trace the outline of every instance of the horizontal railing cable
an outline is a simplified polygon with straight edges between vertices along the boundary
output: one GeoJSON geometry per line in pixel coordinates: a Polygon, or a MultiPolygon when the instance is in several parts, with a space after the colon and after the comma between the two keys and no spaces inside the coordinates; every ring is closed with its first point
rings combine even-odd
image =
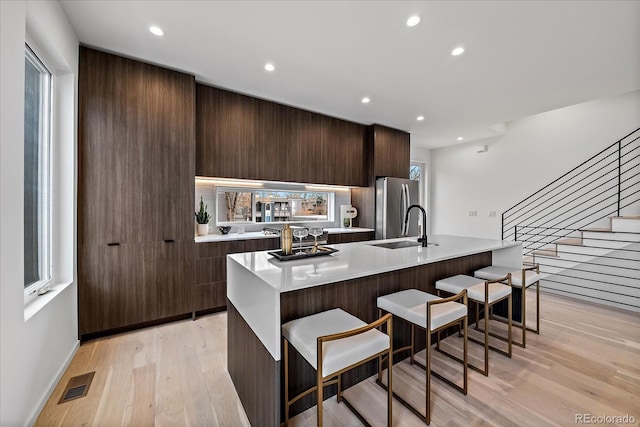
{"type": "MultiPolygon", "coordinates": [[[[587,183],[582,185],[582,189],[586,188],[608,174],[615,173],[616,169],[612,169],[605,174],[597,176],[587,183]]],[[[535,209],[543,205],[546,201],[541,202],[529,208],[529,213],[534,210],[534,214],[528,216],[527,218],[519,219],[521,223],[535,216],[535,209]]],[[[561,195],[565,192],[579,184],[581,182],[576,182],[551,197],[557,197],[561,195]]],[[[618,162],[617,155],[616,158],[596,171],[594,172],[598,172],[607,167],[618,162]]],[[[616,181],[619,186],[618,178],[619,176],[628,172],[626,169],[625,171],[604,182],[616,181]]],[[[625,161],[621,166],[625,166],[634,160],[640,157],[640,153],[634,157],[625,161]]],[[[511,223],[515,222],[518,218],[511,220],[505,220],[504,225],[507,229],[511,223]]],[[[550,205],[543,208],[540,212],[553,207],[553,205],[550,205]]],[[[640,149],[640,146],[633,149],[640,149]]],[[[637,173],[634,177],[638,175],[637,173]]]]}
{"type": "MultiPolygon", "coordinates": [[[[505,214],[509,212],[521,204],[525,202],[534,196],[543,191],[549,186],[561,180],[575,171],[579,169],[584,165],[602,155],[602,153],[608,150],[613,148],[615,149],[620,147],[621,142],[632,135],[640,130],[640,128],[638,128],[604,149],[600,152],[594,155],[577,166],[573,168],[549,184],[545,186],[531,195],[527,197],[520,202],[505,211],[505,214]]],[[[635,138],[627,143],[626,142],[624,148],[631,143],[638,140],[640,136],[635,138]]]]}
{"type": "Polygon", "coordinates": [[[502,239],[521,242],[523,255],[527,260],[538,264],[541,277],[541,289],[589,300],[618,306],[640,312],[640,233],[633,228],[623,231],[617,231],[616,219],[610,219],[609,228],[603,228],[602,220],[639,211],[640,204],[640,127],[570,170],[502,213],[502,239]]]}

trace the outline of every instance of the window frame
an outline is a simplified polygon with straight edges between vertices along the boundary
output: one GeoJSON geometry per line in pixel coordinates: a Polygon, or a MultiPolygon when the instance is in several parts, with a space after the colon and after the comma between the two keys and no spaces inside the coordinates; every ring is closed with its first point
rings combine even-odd
{"type": "MultiPolygon", "coordinates": [[[[53,203],[52,197],[53,193],[53,176],[52,172],[53,164],[52,140],[53,130],[53,100],[55,75],[47,65],[29,44],[25,42],[25,61],[29,61],[40,73],[44,83],[41,92],[42,99],[40,112],[41,116],[41,125],[39,130],[38,153],[39,151],[38,162],[39,167],[38,186],[39,190],[38,201],[39,220],[38,225],[38,235],[42,239],[38,246],[38,268],[41,279],[28,285],[23,283],[25,296],[35,293],[54,282],[53,259],[52,255],[53,239],[52,221],[53,203]]],[[[27,167],[26,162],[23,167],[27,167]]],[[[26,241],[22,252],[26,246],[26,241]]]]}

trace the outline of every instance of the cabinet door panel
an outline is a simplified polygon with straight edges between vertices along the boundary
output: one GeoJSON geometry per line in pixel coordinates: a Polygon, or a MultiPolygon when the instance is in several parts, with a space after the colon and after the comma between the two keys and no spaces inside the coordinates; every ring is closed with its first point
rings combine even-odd
{"type": "Polygon", "coordinates": [[[193,222],[195,159],[194,155],[195,147],[195,82],[193,77],[180,73],[145,64],[144,85],[144,98],[147,111],[145,129],[145,138],[141,142],[145,153],[144,172],[144,190],[140,195],[144,201],[144,209],[140,214],[150,223],[149,238],[153,241],[169,239],[178,240],[185,240],[193,237],[193,222]]]}
{"type": "Polygon", "coordinates": [[[255,174],[256,166],[253,160],[257,153],[255,145],[256,131],[256,99],[246,96],[203,85],[196,85],[196,175],[203,176],[239,178],[256,178],[255,174]]]}
{"type": "Polygon", "coordinates": [[[100,244],[116,242],[141,242],[143,237],[142,199],[143,153],[139,142],[144,139],[143,66],[139,62],[80,47],[79,87],[78,176],[78,244],[100,244]]]}
{"type": "Polygon", "coordinates": [[[196,244],[196,250],[198,258],[203,258],[224,257],[229,252],[230,248],[230,241],[223,241],[221,242],[205,242],[196,244]]]}
{"type": "Polygon", "coordinates": [[[156,317],[158,319],[187,313],[192,311],[192,301],[194,278],[194,241],[177,241],[172,243],[162,242],[154,243],[155,255],[155,279],[147,286],[152,291],[149,296],[157,310],[156,317]]]}
{"type": "Polygon", "coordinates": [[[154,315],[153,303],[149,300],[148,277],[153,275],[152,251],[147,250],[146,244],[127,244],[118,246],[96,245],[79,247],[78,254],[79,313],[80,335],[113,329],[152,320],[154,315]]]}
{"type": "Polygon", "coordinates": [[[199,285],[195,287],[194,304],[194,311],[199,311],[213,309],[226,308],[226,281],[221,282],[210,283],[199,285]]]}
{"type": "Polygon", "coordinates": [[[378,125],[373,125],[374,164],[374,173],[375,177],[386,176],[404,178],[409,178],[410,154],[410,134],[394,129],[378,125]]]}
{"type": "Polygon", "coordinates": [[[195,284],[199,285],[213,282],[226,281],[226,257],[217,257],[215,258],[205,258],[196,260],[196,279],[195,284]]]}

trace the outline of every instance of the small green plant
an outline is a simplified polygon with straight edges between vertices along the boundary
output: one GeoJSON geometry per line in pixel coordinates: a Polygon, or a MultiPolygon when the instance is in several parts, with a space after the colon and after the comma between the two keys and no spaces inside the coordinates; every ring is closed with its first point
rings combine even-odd
{"type": "Polygon", "coordinates": [[[208,224],[209,221],[211,217],[210,216],[207,211],[207,205],[204,204],[202,196],[201,197],[200,204],[200,208],[198,212],[195,212],[195,216],[198,224],[208,224]]]}

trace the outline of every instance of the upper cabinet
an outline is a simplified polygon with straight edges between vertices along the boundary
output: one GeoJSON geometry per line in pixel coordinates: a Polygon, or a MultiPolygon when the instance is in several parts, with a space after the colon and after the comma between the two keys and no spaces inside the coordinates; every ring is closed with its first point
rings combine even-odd
{"type": "Polygon", "coordinates": [[[193,223],[195,160],[195,80],[192,76],[87,48],[81,47],[79,77],[78,174],[78,241],[79,245],[193,239],[193,223]]]}
{"type": "Polygon", "coordinates": [[[373,177],[388,177],[409,178],[410,158],[410,134],[406,132],[379,125],[372,125],[370,131],[370,143],[373,147],[373,177]]]}
{"type": "Polygon", "coordinates": [[[367,167],[365,158],[366,126],[203,85],[196,85],[196,175],[205,176],[359,186],[367,185],[367,167]]]}

